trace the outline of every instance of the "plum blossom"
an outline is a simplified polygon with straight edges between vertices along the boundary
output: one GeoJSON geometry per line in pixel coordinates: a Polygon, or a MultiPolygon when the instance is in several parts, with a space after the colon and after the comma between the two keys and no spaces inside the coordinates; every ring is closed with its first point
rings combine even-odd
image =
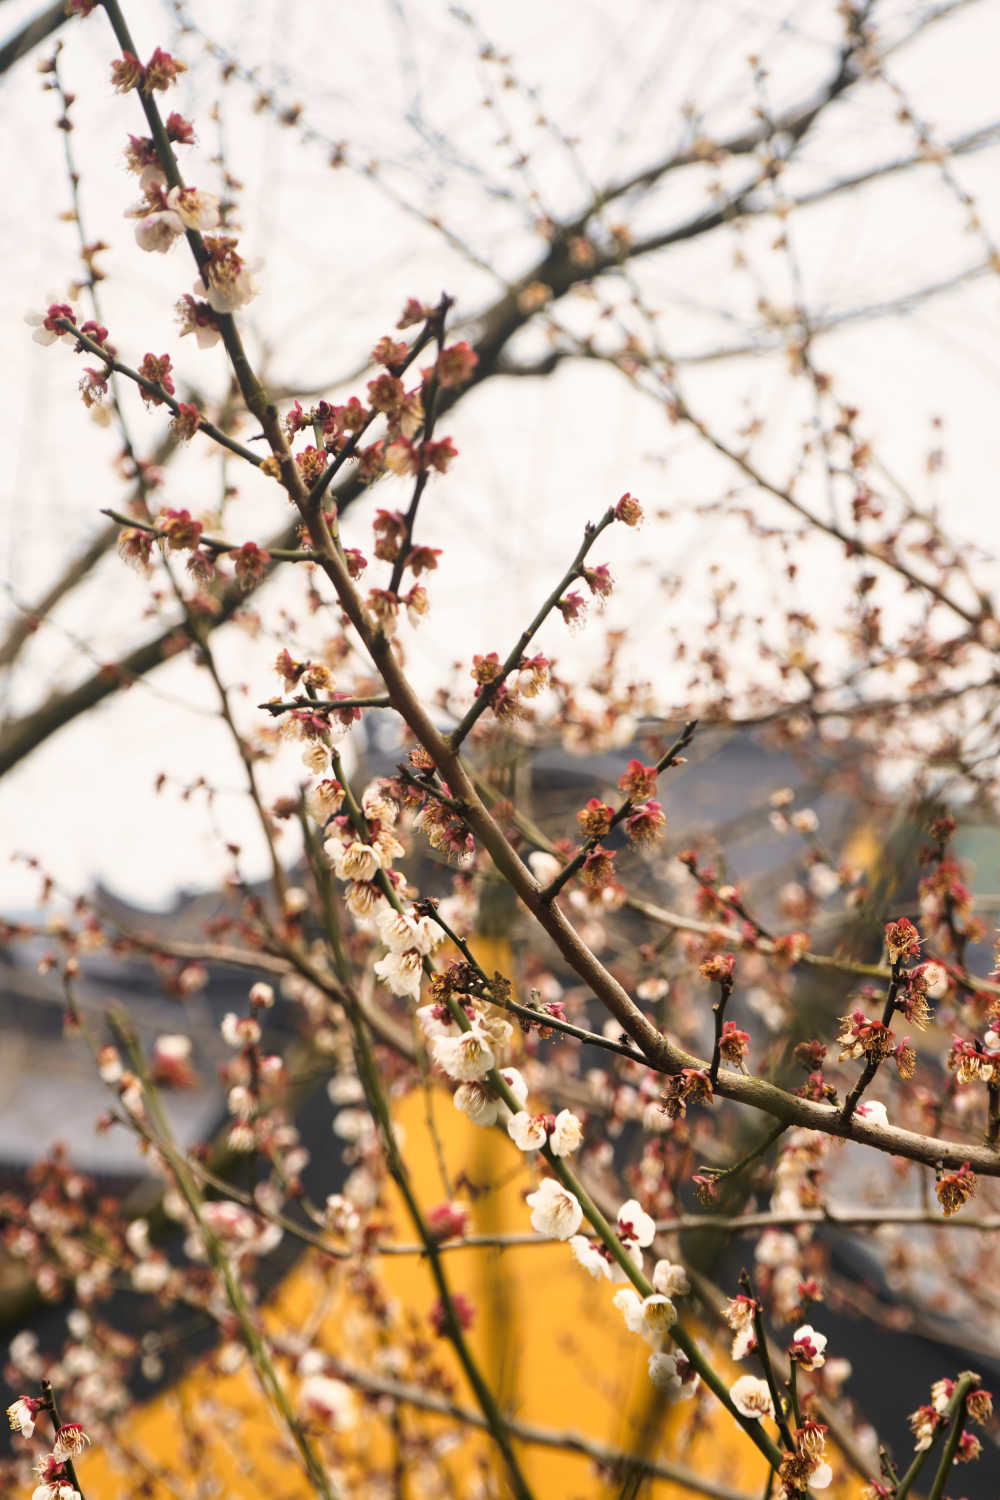
{"type": "Polygon", "coordinates": [[[651,1244],[655,1235],[655,1222],[641,1207],[637,1200],[631,1199],[622,1204],[617,1217],[617,1235],[625,1243],[634,1243],[643,1249],[651,1244]]]}
{"type": "Polygon", "coordinates": [[[756,1304],[752,1298],[742,1295],[730,1300],[724,1312],[725,1319],[734,1334],[731,1355],[734,1360],[742,1360],[756,1345],[754,1318],[756,1304]]]}
{"type": "Polygon", "coordinates": [[[220,1028],[223,1039],[233,1048],[259,1044],[261,1037],[261,1028],[259,1022],[251,1017],[239,1017],[233,1012],[228,1012],[221,1023],[220,1028]]]}
{"type": "Polygon", "coordinates": [[[575,1235],[582,1222],[583,1214],[582,1208],[576,1197],[554,1179],[548,1177],[543,1179],[536,1191],[525,1198],[532,1210],[530,1223],[537,1233],[565,1241],[575,1235]]]}
{"type": "MultiPolygon", "coordinates": [[[[453,1098],[453,1104],[476,1124],[487,1127],[507,1118],[510,1112],[506,1103],[486,1080],[482,1079],[460,1084],[453,1098]]],[[[503,1070],[501,1076],[518,1104],[523,1105],[527,1099],[528,1087],[519,1070],[512,1068],[503,1070]]]]}
{"type": "Polygon", "coordinates": [[[423,973],[423,955],[418,947],[412,947],[405,951],[399,952],[390,952],[374,964],[374,972],[381,982],[395,994],[406,996],[415,999],[419,998],[423,973]]]}
{"type": "Polygon", "coordinates": [[[654,1268],[651,1279],[655,1290],[668,1298],[689,1293],[690,1283],[684,1266],[665,1260],[658,1260],[654,1268]]]}
{"type": "Polygon", "coordinates": [[[613,1305],[621,1311],[629,1331],[640,1334],[649,1342],[658,1344],[677,1320],[676,1310],[669,1298],[657,1293],[642,1300],[632,1288],[624,1288],[613,1296],[613,1305]]]}
{"type": "Polygon", "coordinates": [[[434,1061],[451,1077],[460,1082],[468,1082],[482,1078],[495,1067],[496,1061],[495,1054],[490,1045],[490,1040],[482,1029],[475,1026],[457,1036],[438,1036],[431,1039],[431,1053],[434,1061]]]}
{"type": "Polygon", "coordinates": [[[795,1330],[789,1351],[790,1357],[798,1363],[806,1370],[817,1370],[825,1363],[825,1352],[827,1337],[813,1329],[810,1325],[803,1325],[795,1330]]]}
{"type": "Polygon", "coordinates": [[[43,314],[32,311],[25,315],[25,322],[35,330],[32,336],[34,342],[47,346],[59,341],[73,341],[73,335],[55,325],[61,318],[75,323],[75,315],[72,307],[68,304],[53,302],[43,314]]]}
{"type": "Polygon", "coordinates": [[[537,849],[528,856],[528,863],[534,877],[543,886],[549,884],[560,872],[562,868],[562,862],[555,856],[537,849]]]}
{"type": "Polygon", "coordinates": [[[730,1390],[730,1396],[737,1411],[744,1417],[759,1420],[766,1416],[773,1418],[775,1414],[772,1398],[766,1381],[750,1375],[743,1375],[736,1380],[730,1390]]]}
{"type": "Polygon", "coordinates": [[[542,1115],[533,1115],[523,1110],[512,1115],[507,1122],[507,1133],[521,1151],[538,1150],[547,1142],[546,1116],[542,1115]]]}
{"type": "Polygon", "coordinates": [[[860,1117],[870,1124],[881,1126],[887,1126],[889,1122],[885,1104],[876,1100],[865,1100],[858,1104],[855,1111],[856,1116],[860,1117]]]}
{"type": "Polygon", "coordinates": [[[343,1431],[353,1426],[356,1420],[355,1394],[346,1383],[319,1373],[309,1375],[304,1381],[299,1393],[299,1405],[304,1415],[313,1420],[324,1423],[336,1431],[343,1431]]]}
{"type": "Polygon", "coordinates": [[[654,1387],[665,1395],[671,1404],[693,1395],[700,1378],[693,1365],[682,1355],[656,1351],[649,1356],[648,1365],[649,1378],[654,1387]]]}
{"type": "Polygon", "coordinates": [[[43,1409],[44,1403],[38,1399],[26,1396],[22,1396],[7,1408],[7,1413],[11,1430],[19,1433],[26,1438],[30,1438],[34,1432],[35,1418],[39,1410],[43,1409]]]}
{"type": "Polygon", "coordinates": [[[338,839],[329,839],[324,846],[324,851],[332,863],[337,877],[345,881],[371,881],[382,866],[382,860],[375,848],[358,840],[345,844],[338,839]]]}
{"type": "Polygon", "coordinates": [[[563,1157],[570,1155],[579,1148],[583,1137],[581,1124],[577,1116],[568,1109],[563,1109],[556,1116],[550,1131],[549,1144],[554,1156],[563,1157]]]}
{"type": "Polygon", "coordinates": [[[389,905],[377,913],[376,924],[382,941],[391,952],[398,953],[415,948],[422,954],[429,954],[441,943],[444,935],[442,929],[429,917],[417,917],[397,910],[389,905]]]}
{"type": "Polygon", "coordinates": [[[215,313],[232,313],[252,300],[261,291],[254,274],[260,264],[248,265],[236,251],[236,240],[226,236],[207,236],[204,242],[209,254],[202,267],[202,273],[194,285],[195,296],[206,300],[215,313]]]}
{"type": "Polygon", "coordinates": [[[555,1117],[548,1115],[531,1115],[523,1110],[511,1116],[507,1123],[508,1134],[518,1147],[524,1151],[540,1149],[547,1141],[553,1154],[558,1157],[567,1156],[576,1150],[582,1139],[582,1131],[579,1120],[570,1110],[564,1109],[555,1117]]]}
{"type": "Polygon", "coordinates": [[[590,1240],[585,1235],[573,1235],[569,1242],[572,1252],[580,1265],[595,1279],[604,1278],[612,1280],[624,1278],[618,1263],[609,1258],[604,1246],[598,1242],[590,1240]]]}
{"type": "Polygon", "coordinates": [[[60,1427],[55,1434],[55,1440],[52,1452],[54,1458],[59,1462],[71,1460],[83,1452],[90,1442],[90,1438],[79,1423],[68,1423],[60,1427]]]}

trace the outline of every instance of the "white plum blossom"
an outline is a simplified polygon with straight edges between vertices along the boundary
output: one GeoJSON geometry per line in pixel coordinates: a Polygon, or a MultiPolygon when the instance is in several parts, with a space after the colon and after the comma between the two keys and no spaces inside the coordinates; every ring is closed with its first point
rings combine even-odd
{"type": "Polygon", "coordinates": [[[799,1244],[794,1235],[780,1231],[768,1229],[761,1235],[755,1255],[758,1264],[772,1268],[798,1262],[800,1250],[799,1244]]]}
{"type": "Polygon", "coordinates": [[[540,1149],[547,1141],[554,1155],[560,1158],[569,1155],[578,1147],[582,1138],[582,1130],[578,1119],[570,1110],[564,1109],[555,1118],[544,1115],[532,1115],[522,1110],[507,1121],[507,1131],[513,1141],[523,1151],[540,1149]]]}
{"type": "Polygon", "coordinates": [[[82,1453],[90,1443],[90,1438],[79,1423],[67,1423],[60,1427],[56,1432],[52,1455],[58,1462],[64,1462],[68,1459],[71,1460],[82,1453]]]}
{"type": "Polygon", "coordinates": [[[543,886],[548,884],[558,875],[562,868],[562,862],[553,855],[537,849],[528,856],[528,864],[537,881],[543,886]]]}
{"type": "Polygon", "coordinates": [[[370,881],[383,866],[378,851],[373,847],[357,840],[345,845],[339,840],[330,839],[323,847],[332,861],[336,875],[340,880],[370,881]]]}
{"type": "MultiPolygon", "coordinates": [[[[58,341],[73,342],[73,336],[67,331],[45,326],[53,321],[48,311],[44,314],[30,311],[24,315],[24,321],[35,329],[32,335],[33,341],[46,347],[58,341]]],[[[73,315],[71,307],[59,307],[60,314],[72,319],[73,315]]],[[[55,298],[51,298],[53,305],[55,305],[55,298]]]]}
{"type": "Polygon", "coordinates": [[[838,1397],[841,1393],[842,1388],[853,1372],[853,1367],[848,1359],[841,1357],[834,1357],[826,1361],[823,1380],[824,1390],[833,1397],[838,1397]]]}
{"type": "Polygon", "coordinates": [[[355,881],[348,883],[345,898],[346,905],[354,917],[364,919],[379,911],[388,904],[382,891],[372,882],[355,881]]]}
{"type": "Polygon", "coordinates": [[[750,1298],[742,1295],[730,1300],[723,1314],[734,1335],[731,1352],[732,1359],[741,1361],[756,1346],[756,1337],[754,1323],[755,1302],[750,1298]]]}
{"type": "Polygon", "coordinates": [[[342,1381],[318,1373],[309,1375],[303,1382],[299,1395],[299,1407],[308,1418],[328,1424],[336,1431],[343,1431],[353,1426],[357,1417],[354,1391],[342,1381]]]}
{"type": "Polygon", "coordinates": [[[183,227],[173,213],[164,209],[130,215],[137,218],[134,233],[139,248],[148,253],[165,254],[171,249],[176,240],[183,232],[183,227]]]}
{"type": "Polygon", "coordinates": [[[395,994],[419,999],[423,973],[423,955],[418,948],[414,947],[402,952],[391,951],[374,964],[374,972],[381,982],[395,994]]]}
{"type": "Polygon", "coordinates": [[[393,826],[397,822],[399,814],[399,806],[392,797],[387,795],[377,780],[366,787],[361,799],[362,811],[369,820],[377,819],[383,826],[393,826]]]}
{"type": "Polygon", "coordinates": [[[841,882],[837,872],[824,862],[818,862],[810,867],[808,875],[808,883],[812,894],[820,900],[826,900],[839,889],[841,882]]]}
{"type": "Polygon", "coordinates": [[[202,275],[194,282],[194,295],[207,301],[215,313],[231,313],[244,306],[260,293],[260,287],[256,274],[263,262],[245,263],[235,256],[231,258],[225,257],[207,264],[202,275]]]}
{"type": "Polygon", "coordinates": [[[478,1013],[477,1024],[484,1034],[493,1053],[498,1065],[506,1061],[506,1055],[513,1041],[515,1033],[513,1025],[496,1012],[478,1013]]]}
{"type": "Polygon", "coordinates": [[[802,1325],[794,1331],[790,1352],[791,1356],[806,1370],[817,1370],[825,1364],[825,1349],[828,1341],[826,1336],[813,1329],[811,1325],[802,1325]]]}
{"type": "Polygon", "coordinates": [[[426,1004],[419,1007],[416,1012],[416,1018],[425,1037],[429,1039],[441,1036],[453,1036],[457,1034],[455,1024],[449,1014],[439,1004],[426,1004]]]}
{"type": "Polygon", "coordinates": [[[642,1305],[643,1335],[649,1342],[658,1343],[663,1339],[677,1320],[676,1308],[669,1298],[661,1294],[655,1294],[644,1299],[642,1305]]]}
{"type": "Polygon", "coordinates": [[[642,1300],[633,1288],[627,1287],[617,1292],[612,1299],[613,1305],[622,1313],[626,1326],[630,1332],[641,1334],[643,1330],[642,1309],[642,1300]]]}
{"type": "Polygon", "coordinates": [[[864,1100],[856,1106],[855,1114],[866,1122],[877,1126],[887,1126],[889,1122],[885,1104],[876,1100],[864,1100]]]}
{"type": "Polygon", "coordinates": [[[157,1254],[137,1263],[132,1269],[130,1277],[133,1288],[138,1292],[152,1295],[162,1290],[171,1277],[171,1267],[165,1256],[157,1254]]]}
{"type": "Polygon", "coordinates": [[[948,972],[942,964],[930,960],[919,967],[927,997],[931,999],[940,999],[948,992],[949,980],[948,972]]]}
{"type": "Polygon", "coordinates": [[[164,194],[159,186],[154,186],[146,199],[127,212],[127,216],[137,219],[135,235],[139,247],[148,252],[166,253],[185,230],[211,230],[220,223],[219,201],[216,195],[189,187],[174,187],[164,194]]]}
{"type": "Polygon", "coordinates": [[[377,913],[376,922],[380,937],[387,948],[394,953],[399,953],[415,948],[425,955],[430,954],[444,938],[443,930],[429,917],[417,918],[387,905],[377,913]]]}
{"type": "Polygon", "coordinates": [[[582,1267],[595,1279],[605,1278],[610,1280],[622,1279],[623,1273],[617,1263],[610,1259],[600,1243],[589,1239],[583,1235],[574,1235],[569,1242],[572,1253],[582,1267]],[[616,1270],[619,1274],[618,1278],[613,1275],[616,1270]]]}
{"type": "MultiPolygon", "coordinates": [[[[401,842],[389,828],[380,828],[378,832],[372,839],[372,845],[381,860],[383,867],[388,869],[396,859],[401,858],[406,852],[405,846],[401,842]]],[[[439,932],[437,924],[430,923],[439,932]]]]}
{"type": "Polygon", "coordinates": [[[563,1109],[556,1116],[550,1135],[549,1143],[553,1154],[558,1157],[564,1157],[572,1154],[581,1144],[583,1136],[581,1124],[576,1115],[568,1109],[563,1109]]]}
{"type": "Polygon", "coordinates": [[[127,1225],[124,1234],[125,1241],[130,1251],[138,1258],[144,1258],[150,1253],[149,1234],[149,1223],[147,1219],[139,1217],[133,1220],[127,1225]]]}
{"type": "Polygon", "coordinates": [[[361,1220],[354,1204],[342,1194],[332,1194],[327,1197],[325,1207],[325,1216],[328,1227],[335,1232],[347,1236],[355,1233],[360,1226],[361,1220]]]}
{"type": "Polygon", "coordinates": [[[32,1493],[31,1500],[81,1500],[80,1494],[69,1481],[58,1480],[50,1483],[44,1483],[35,1488],[32,1493]]]}
{"type": "Polygon", "coordinates": [[[175,215],[183,228],[197,230],[211,230],[220,224],[219,198],[214,194],[191,187],[174,186],[166,193],[166,201],[169,211],[175,215]]]}
{"type": "Polygon", "coordinates": [[[629,1332],[640,1334],[649,1342],[659,1343],[676,1321],[677,1317],[676,1310],[668,1298],[658,1294],[642,1299],[633,1288],[624,1288],[613,1296],[613,1305],[621,1311],[629,1332]]]}
{"type": "Polygon", "coordinates": [[[523,1110],[511,1115],[507,1122],[507,1133],[521,1151],[539,1150],[547,1141],[546,1119],[545,1115],[533,1115],[523,1110]]]}
{"type": "Polygon", "coordinates": [[[643,1248],[651,1244],[655,1235],[655,1222],[641,1207],[637,1200],[631,1199],[625,1202],[618,1211],[617,1222],[617,1233],[622,1242],[633,1242],[643,1248]]]}
{"type": "Polygon", "coordinates": [[[774,1406],[768,1386],[765,1380],[749,1375],[743,1375],[736,1380],[730,1390],[730,1396],[737,1411],[744,1417],[759,1420],[764,1417],[775,1417],[774,1406]]]}
{"type": "Polygon", "coordinates": [[[666,1260],[658,1260],[654,1268],[651,1279],[655,1290],[668,1298],[689,1293],[690,1283],[684,1267],[666,1260]]]}
{"type": "Polygon", "coordinates": [[[567,1240],[576,1234],[582,1222],[583,1212],[577,1198],[553,1178],[544,1178],[536,1191],[525,1198],[532,1210],[530,1223],[537,1233],[559,1240],[567,1240]]]}
{"type": "Polygon", "coordinates": [[[234,1048],[258,1044],[262,1035],[259,1023],[253,1017],[239,1017],[233,1012],[227,1012],[220,1025],[221,1034],[226,1043],[234,1048]]]}
{"type": "Polygon", "coordinates": [[[692,1365],[682,1356],[656,1351],[649,1356],[648,1365],[649,1378],[656,1389],[662,1392],[671,1404],[693,1395],[700,1378],[692,1365]]]}
{"type": "Polygon", "coordinates": [[[450,1077],[460,1082],[467,1082],[482,1078],[495,1067],[496,1059],[488,1037],[477,1025],[457,1036],[441,1036],[432,1038],[430,1051],[433,1059],[450,1077]]]}
{"type": "MultiPolygon", "coordinates": [[[[460,1084],[453,1098],[453,1104],[476,1124],[487,1127],[506,1119],[510,1113],[505,1101],[484,1079],[460,1084]]],[[[511,1068],[503,1071],[501,1075],[518,1104],[523,1106],[527,1098],[528,1086],[519,1070],[511,1068]]]]}
{"type": "Polygon", "coordinates": [[[6,1409],[11,1430],[18,1432],[25,1438],[30,1438],[34,1432],[35,1424],[35,1416],[39,1408],[39,1403],[32,1398],[21,1397],[6,1409]]]}

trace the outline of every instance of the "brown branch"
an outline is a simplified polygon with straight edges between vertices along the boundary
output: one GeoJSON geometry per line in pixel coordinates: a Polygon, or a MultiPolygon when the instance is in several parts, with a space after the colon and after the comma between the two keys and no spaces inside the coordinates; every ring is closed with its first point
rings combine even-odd
{"type": "MultiPolygon", "coordinates": [[[[604,1468],[639,1471],[652,1477],[672,1480],[693,1494],[705,1495],[712,1500],[750,1500],[746,1496],[673,1462],[649,1459],[605,1445],[575,1432],[557,1431],[514,1419],[507,1419],[507,1426],[512,1435],[525,1443],[579,1453],[592,1459],[604,1468]]],[[[363,1390],[378,1394],[420,1409],[451,1417],[465,1424],[486,1430],[486,1422],[479,1413],[420,1387],[373,1374],[337,1359],[330,1359],[330,1367],[340,1379],[363,1390]]]]}

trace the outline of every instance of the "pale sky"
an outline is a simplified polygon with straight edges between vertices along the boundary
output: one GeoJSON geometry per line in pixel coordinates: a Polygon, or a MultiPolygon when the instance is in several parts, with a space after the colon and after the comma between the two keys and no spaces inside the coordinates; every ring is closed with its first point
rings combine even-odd
{"type": "MultiPolygon", "coordinates": [[[[166,2],[134,0],[124,6],[143,56],[162,43],[190,65],[169,103],[196,121],[200,146],[183,159],[189,182],[215,189],[219,148],[241,183],[241,251],[262,259],[262,293],[242,321],[252,353],[273,383],[327,385],[343,392],[409,296],[454,295],[458,319],[473,315],[542,251],[529,192],[555,217],[586,202],[587,186],[640,169],[685,139],[682,106],[694,100],[715,134],[752,122],[750,54],[767,64],[766,107],[776,113],[827,77],[838,23],[833,3],[735,5],[713,1],[470,4],[478,31],[432,0],[389,0],[352,11],[289,0],[223,6],[192,0],[187,12],[203,34],[178,38],[166,2]],[[234,52],[284,104],[301,103],[310,140],[252,108],[255,88],[236,80],[221,92],[204,39],[234,52]],[[494,109],[481,101],[504,74],[476,56],[487,38],[524,87],[499,91],[494,109]],[[477,255],[477,266],[424,221],[434,214],[477,255]],[[329,142],[347,142],[348,168],[328,169],[329,142]]],[[[596,551],[627,582],[608,615],[629,631],[630,660],[659,686],[668,713],[681,682],[665,660],[660,574],[683,569],[692,581],[688,616],[697,623],[704,569],[712,559],[738,574],[743,599],[766,613],[774,594],[768,557],[738,523],[696,514],[738,477],[607,366],[571,363],[547,380],[491,380],[446,420],[462,458],[427,494],[420,540],[445,548],[429,619],[409,648],[418,680],[429,685],[475,650],[503,652],[574,553],[582,525],[628,489],[665,518],[596,551]]],[[[185,663],[165,668],[60,733],[0,784],[4,850],[37,853],[69,890],[101,878],[135,901],[156,902],[224,871],[219,833],[246,841],[249,874],[264,868],[239,792],[241,781],[203,680],[185,663]],[[201,803],[151,791],[161,770],[181,785],[203,774],[222,786],[213,831],[201,803]]],[[[5,78],[7,212],[2,216],[5,433],[0,480],[0,608],[33,599],[125,493],[114,473],[115,437],[93,425],[75,390],[82,363],[67,347],[39,348],[21,319],[64,291],[78,264],[54,100],[34,68],[51,43],[5,78]]],[[[1000,467],[1000,281],[982,276],[901,316],[850,322],[818,343],[819,355],[891,470],[973,547],[997,552],[995,477],[1000,467]],[[927,476],[925,455],[940,442],[948,451],[944,471],[927,476]]],[[[935,164],[794,215],[788,223],[807,306],[818,316],[881,303],[977,265],[1000,238],[999,145],[953,162],[954,186],[975,196],[983,231],[973,232],[935,164]]],[[[122,213],[138,195],[121,162],[126,135],[144,130],[134,97],[113,95],[108,82],[111,36],[100,12],[62,30],[64,84],[76,94],[73,137],[88,238],[106,240],[105,320],[124,360],[169,348],[181,376],[216,394],[223,388],[221,352],[201,353],[178,342],[172,306],[195,276],[182,244],[166,257],[142,254],[122,213]]],[[[970,3],[889,61],[890,88],[867,83],[831,110],[784,181],[789,194],[911,152],[913,132],[895,117],[904,98],[941,142],[995,121],[1000,7],[970,3]]],[[[644,259],[635,270],[667,351],[679,359],[756,337],[756,301],[763,290],[779,306],[795,300],[788,257],[771,252],[775,219],[739,238],[749,267],[734,270],[732,232],[644,259]]],[[[41,629],[2,688],[4,712],[21,710],[92,670],[78,655],[81,640],[100,663],[152,632],[146,587],[111,556],[72,603],[41,629]]],[[[752,414],[768,421],[759,461],[781,479],[807,411],[781,354],[681,368],[687,399],[729,439],[752,414]]],[[[275,636],[217,635],[218,656],[252,705],[274,693],[275,636]]],[[[707,203],[705,175],[681,174],[663,192],[620,211],[634,234],[679,222],[707,203]]],[[[264,539],[288,514],[279,491],[231,466],[226,475],[241,487],[228,519],[235,537],[264,539]]],[[[202,511],[215,503],[222,471],[202,438],[170,472],[164,503],[202,511]]],[[[801,556],[800,599],[819,615],[835,606],[838,549],[817,541],[801,556]]],[[[0,908],[32,906],[38,878],[0,858],[0,908]]],[[[387,484],[350,514],[348,538],[368,548],[373,507],[400,503],[387,484]]],[[[130,396],[129,421],[138,445],[152,447],[164,424],[130,396]]],[[[588,647],[554,621],[539,642],[566,661],[588,647]]],[[[266,778],[273,796],[301,779],[297,756],[288,750],[266,778]]],[[[892,37],[919,6],[897,3],[874,7],[883,34],[892,37]]],[[[582,296],[558,309],[568,327],[601,330],[582,296]]],[[[297,593],[279,580],[266,597],[269,626],[280,598],[302,619],[297,593]]],[[[38,6],[7,0],[0,8],[5,35],[38,6]]],[[[532,332],[515,347],[527,360],[546,347],[532,332]]],[[[755,500],[770,521],[789,524],[778,504],[755,500]]],[[[610,295],[628,319],[627,291],[611,281],[610,295]]],[[[982,581],[996,584],[993,565],[977,563],[982,581]]]]}

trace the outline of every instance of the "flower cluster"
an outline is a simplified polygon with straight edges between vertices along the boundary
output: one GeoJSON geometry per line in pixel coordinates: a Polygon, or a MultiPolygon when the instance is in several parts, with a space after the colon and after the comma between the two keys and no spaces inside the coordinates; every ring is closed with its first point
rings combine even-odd
{"type": "MultiPolygon", "coordinates": [[[[34,1470],[39,1481],[30,1500],[82,1500],[74,1482],[73,1463],[86,1449],[91,1440],[80,1423],[65,1423],[55,1429],[53,1446],[49,1454],[40,1459],[34,1470]]],[[[53,1411],[51,1400],[22,1396],[6,1409],[11,1430],[29,1439],[33,1434],[39,1413],[53,1411]]]]}

